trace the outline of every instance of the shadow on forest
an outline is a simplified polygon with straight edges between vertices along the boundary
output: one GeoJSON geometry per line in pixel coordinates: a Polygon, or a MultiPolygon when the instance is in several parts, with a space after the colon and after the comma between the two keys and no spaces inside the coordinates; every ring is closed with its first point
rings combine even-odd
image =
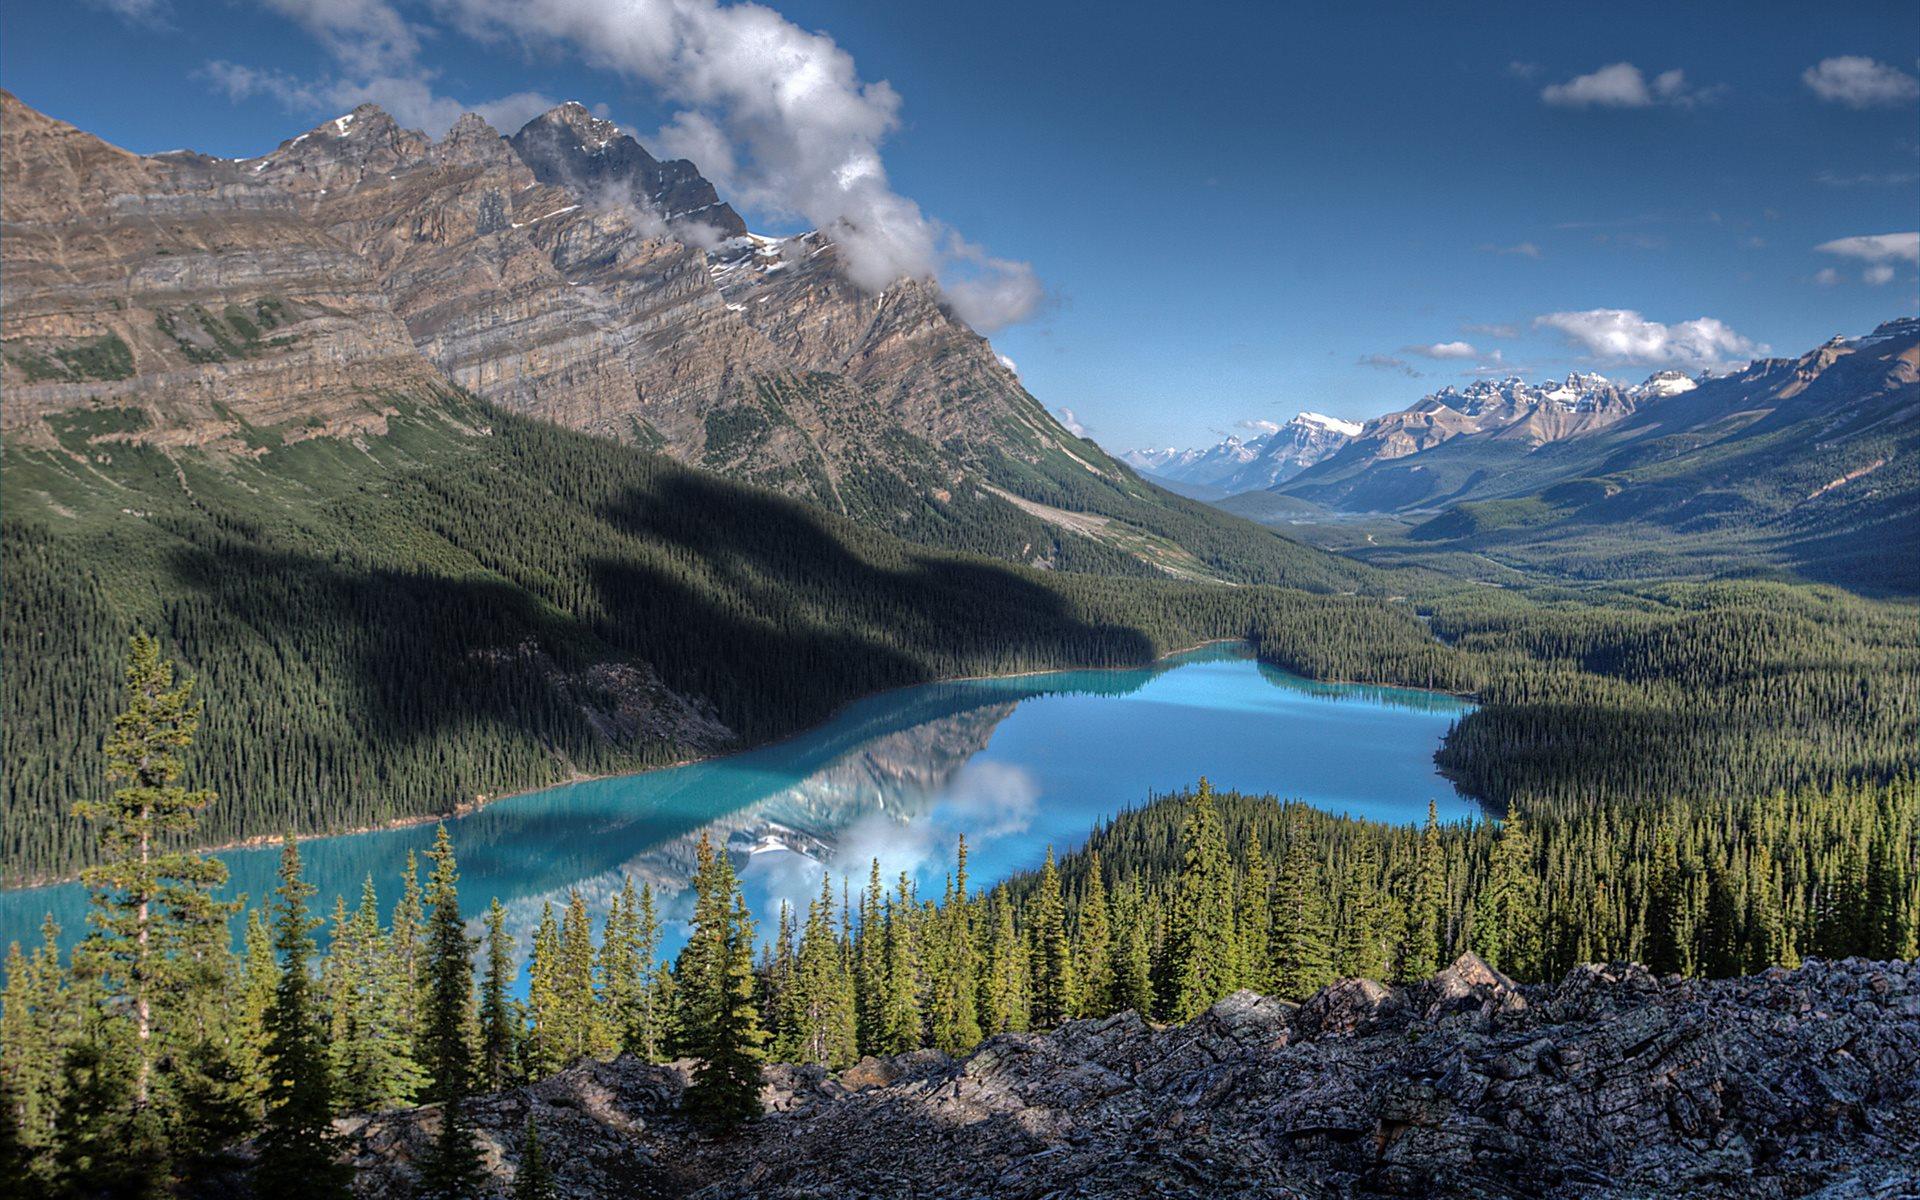
{"type": "Polygon", "coordinates": [[[554,555],[552,545],[461,545],[494,565],[500,578],[362,566],[347,557],[288,551],[225,531],[201,533],[169,563],[181,602],[171,606],[169,639],[204,678],[202,694],[238,704],[290,675],[301,695],[273,697],[269,708],[321,704],[337,711],[303,736],[297,753],[390,758],[396,745],[462,730],[492,738],[526,736],[584,766],[605,760],[606,744],[575,703],[589,687],[561,696],[554,681],[608,659],[645,660],[676,691],[708,700],[724,724],[746,741],[760,741],[815,723],[860,694],[947,676],[1063,665],[1122,665],[1148,662],[1156,648],[1139,630],[1080,619],[1064,596],[1010,567],[905,549],[776,496],[685,472],[662,470],[593,511],[576,511],[582,553],[554,555]],[[349,731],[373,747],[326,746],[349,731]]]}

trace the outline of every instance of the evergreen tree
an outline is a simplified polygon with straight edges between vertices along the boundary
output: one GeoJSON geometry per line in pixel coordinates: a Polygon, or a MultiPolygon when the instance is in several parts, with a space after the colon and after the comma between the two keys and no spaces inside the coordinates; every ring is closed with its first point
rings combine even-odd
{"type": "Polygon", "coordinates": [[[223,863],[165,846],[191,834],[214,793],[181,787],[182,753],[191,744],[202,717],[202,706],[192,699],[193,680],[175,681],[174,664],[160,659],[157,640],[141,633],[132,639],[125,669],[126,708],[116,717],[105,747],[107,781],[120,785],[107,800],[87,799],[74,804],[74,813],[96,825],[100,861],[80,873],[93,905],[87,962],[108,994],[124,998],[133,1027],[132,1103],[143,1108],[148,1103],[156,1046],[155,1011],[164,990],[179,983],[168,975],[185,943],[206,941],[209,928],[221,928],[233,908],[213,901],[209,893],[227,880],[223,863]]]}
{"type": "Polygon", "coordinates": [[[878,857],[871,859],[869,880],[861,895],[859,926],[855,949],[855,980],[857,1039],[861,1054],[879,1053],[878,1047],[883,1039],[886,960],[886,942],[881,914],[885,896],[878,857]]]}
{"type": "Polygon", "coordinates": [[[1473,929],[1475,949],[1489,965],[1517,980],[1534,981],[1543,977],[1544,923],[1540,882],[1534,859],[1534,844],[1522,811],[1511,807],[1495,841],[1488,877],[1475,908],[1476,920],[1473,929]]]}
{"type": "Polygon", "coordinates": [[[479,1014],[481,1039],[480,1052],[480,1083],[487,1090],[500,1090],[512,1079],[516,1052],[518,1021],[508,993],[516,975],[513,959],[513,938],[506,928],[507,912],[496,896],[491,902],[487,915],[485,939],[487,966],[482,984],[479,1014]]]}
{"type": "Polygon", "coordinates": [[[638,1042],[643,1013],[646,980],[639,951],[638,896],[630,876],[623,876],[622,889],[611,902],[605,924],[599,962],[599,967],[604,1008],[605,1049],[609,1051],[631,1051],[638,1042]]]}
{"type": "Polygon", "coordinates": [[[1031,933],[1032,1020],[1040,1028],[1052,1028],[1064,1022],[1071,1014],[1074,985],[1063,898],[1053,852],[1050,845],[1047,850],[1038,889],[1030,902],[1028,919],[1031,933]]]}
{"type": "Polygon", "coordinates": [[[899,1055],[922,1045],[922,1024],[919,997],[920,962],[916,943],[913,916],[917,910],[907,875],[901,872],[895,896],[888,901],[885,910],[885,954],[884,993],[880,1007],[877,1053],[899,1055]]]}
{"type": "Polygon", "coordinates": [[[527,1007],[532,1022],[526,1050],[528,1075],[536,1079],[555,1073],[567,1065],[566,1048],[571,1039],[566,1026],[567,1014],[560,977],[561,949],[559,927],[550,904],[543,904],[542,915],[532,941],[527,1007]]]}
{"type": "Polygon", "coordinates": [[[1273,994],[1298,1002],[1332,981],[1330,918],[1314,846],[1303,807],[1291,805],[1289,836],[1274,888],[1272,946],[1273,994]]]}
{"type": "Polygon", "coordinates": [[[1379,885],[1380,863],[1378,852],[1372,839],[1365,839],[1349,854],[1340,893],[1341,919],[1338,925],[1334,961],[1336,976],[1348,978],[1364,978],[1380,981],[1388,978],[1394,941],[1389,932],[1393,924],[1386,898],[1379,885]]]}
{"type": "Polygon", "coordinates": [[[984,1035],[1027,1029],[1030,1021],[1026,990],[1028,957],[1014,923],[1013,904],[1002,889],[997,889],[988,897],[986,919],[989,926],[988,939],[978,1008],[984,1035]]]}
{"type": "Polygon", "coordinates": [[[1240,959],[1234,932],[1234,872],[1226,850],[1225,836],[1208,781],[1204,777],[1188,803],[1181,831],[1181,866],[1168,937],[1169,969],[1164,1011],[1174,1021],[1189,1021],[1235,988],[1240,959]]]}
{"type": "Polygon", "coordinates": [[[1101,1017],[1111,1013],[1115,986],[1114,953],[1111,914],[1098,851],[1088,853],[1085,891],[1078,908],[1074,947],[1074,1015],[1081,1017],[1101,1017]]]}
{"type": "Polygon", "coordinates": [[[1869,957],[1882,960],[1906,958],[1912,934],[1906,911],[1909,879],[1915,870],[1917,851],[1911,836],[1902,833],[1892,801],[1884,798],[1876,806],[1875,820],[1869,846],[1864,890],[1859,951],[1869,957]]]}
{"type": "Polygon", "coordinates": [[[731,861],[724,852],[716,853],[704,832],[696,849],[694,924],[676,966],[681,1042],[685,1051],[700,1060],[681,1103],[694,1122],[714,1128],[728,1128],[760,1114],[759,1077],[765,1037],[755,1003],[752,965],[753,927],[740,894],[731,861]]]}
{"type": "Polygon", "coordinates": [[[964,836],[958,840],[955,875],[949,878],[941,905],[924,919],[923,927],[927,932],[927,1024],[933,1046],[953,1054],[971,1048],[981,1037],[977,1006],[978,985],[972,908],[966,878],[967,847],[964,836]]]}
{"type": "Polygon", "coordinates": [[[1698,930],[1698,948],[1694,958],[1702,974],[1710,978],[1726,978],[1742,973],[1744,962],[1743,946],[1739,924],[1740,906],[1726,875],[1717,865],[1707,868],[1707,886],[1706,903],[1698,930]]]}
{"type": "Polygon", "coordinates": [[[800,1060],[838,1069],[853,1062],[857,1055],[853,988],[833,925],[833,905],[829,879],[823,875],[821,895],[810,906],[807,923],[803,931],[788,1009],[797,1030],[793,1047],[800,1060]]]}
{"type": "Polygon", "coordinates": [[[529,1113],[525,1125],[520,1160],[515,1172],[511,1195],[513,1200],[557,1200],[558,1192],[551,1168],[547,1162],[534,1117],[529,1113]]]}
{"type": "Polygon", "coordinates": [[[1430,801],[1405,907],[1402,930],[1396,954],[1396,980],[1402,983],[1420,982],[1434,975],[1440,968],[1444,914],[1444,866],[1436,806],[1430,801]]]}
{"type": "Polygon", "coordinates": [[[629,1034],[628,1050],[649,1061],[661,1058],[668,1039],[668,1014],[672,1012],[671,976],[661,968],[659,960],[660,925],[650,884],[642,883],[633,924],[635,956],[640,966],[637,1019],[629,1034]]]}
{"type": "Polygon", "coordinates": [[[418,860],[414,850],[409,849],[405,857],[401,897],[394,910],[388,938],[390,960],[387,966],[388,986],[393,989],[391,998],[395,1020],[415,1062],[424,1061],[421,1043],[421,993],[424,976],[421,941],[425,912],[419,880],[418,860]]]}
{"type": "Polygon", "coordinates": [[[337,1162],[341,1148],[332,1126],[331,1064],[322,1041],[322,1028],[309,965],[315,953],[313,933],[320,923],[309,915],[307,903],[315,889],[301,878],[301,863],[296,840],[289,836],[284,845],[273,911],[274,950],[279,961],[279,980],[266,1016],[268,1077],[264,1128],[260,1140],[254,1183],[258,1194],[279,1198],[320,1198],[349,1196],[347,1169],[337,1162]]]}
{"type": "Polygon", "coordinates": [[[65,1200],[143,1200],[160,1195],[164,1167],[161,1161],[152,1110],[133,1104],[137,1058],[129,1036],[117,1036],[109,1023],[91,1019],[68,1048],[62,1064],[58,1104],[51,1141],[52,1194],[65,1200]]]}
{"type": "Polygon", "coordinates": [[[1121,931],[1116,956],[1111,1007],[1113,1011],[1133,1011],[1145,1017],[1150,1015],[1153,1007],[1152,952],[1147,913],[1137,886],[1130,885],[1119,894],[1116,910],[1121,931]]]}
{"type": "Polygon", "coordinates": [[[1656,974],[1686,973],[1689,967],[1687,949],[1690,938],[1687,926],[1685,884],[1681,869],[1674,830],[1668,821],[1663,820],[1656,830],[1647,886],[1644,953],[1646,966],[1656,974]]]}
{"type": "Polygon", "coordinates": [[[1272,937],[1274,920],[1273,903],[1274,878],[1257,836],[1248,837],[1237,893],[1236,934],[1242,959],[1239,974],[1240,985],[1259,992],[1268,993],[1275,991],[1272,937]]]}
{"type": "Polygon", "coordinates": [[[421,1008],[421,1042],[427,1079],[425,1097],[441,1105],[439,1132],[420,1165],[417,1196],[434,1200],[469,1200],[487,1189],[488,1177],[465,1106],[474,1079],[474,1056],[470,1038],[474,1017],[471,946],[459,908],[457,864],[450,838],[443,824],[437,829],[425,899],[429,911],[423,949],[424,983],[421,1008]]]}
{"type": "Polygon", "coordinates": [[[1760,971],[1774,964],[1797,965],[1785,927],[1778,879],[1769,864],[1757,863],[1752,870],[1744,921],[1743,970],[1750,972],[1760,971]]]}
{"type": "Polygon", "coordinates": [[[558,1042],[564,1065],[605,1052],[609,1042],[596,991],[595,958],[591,924],[584,899],[576,889],[571,893],[561,924],[558,961],[554,981],[561,1022],[558,1042]]]}
{"type": "Polygon", "coordinates": [[[412,1101],[424,1082],[416,1054],[417,1033],[406,1014],[414,1010],[416,993],[413,973],[403,965],[380,928],[377,893],[370,875],[363,882],[360,903],[349,921],[351,936],[331,947],[330,960],[348,956],[352,961],[342,976],[352,981],[344,1027],[337,1032],[334,1049],[337,1074],[336,1099],[347,1109],[384,1108],[412,1101]]]}
{"type": "Polygon", "coordinates": [[[13,1122],[24,1153],[34,1160],[36,1177],[44,1185],[47,1165],[43,1155],[52,1144],[54,1119],[58,1110],[63,1059],[80,1025],[80,1015],[69,993],[59,951],[60,928],[49,914],[42,923],[42,944],[29,956],[23,956],[17,943],[9,947],[4,998],[0,1000],[0,1079],[5,1081],[13,1122]]]}

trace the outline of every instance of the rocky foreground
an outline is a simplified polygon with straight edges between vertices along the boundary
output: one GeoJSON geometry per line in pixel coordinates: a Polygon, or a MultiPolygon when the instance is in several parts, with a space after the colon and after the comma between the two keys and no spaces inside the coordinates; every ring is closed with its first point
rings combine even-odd
{"type": "MultiPolygon", "coordinates": [[[[1157,1028],[1130,1012],[1037,1035],[998,1035],[961,1060],[933,1051],[862,1062],[841,1073],[783,1066],[767,1071],[766,1117],[725,1140],[700,1136],[676,1115],[688,1065],[589,1061],[539,1083],[483,1099],[475,1105],[497,1182],[509,1188],[525,1116],[535,1115],[565,1195],[588,1197],[1140,1197],[1145,1196],[1788,1197],[1857,1200],[1920,1196],[1920,963],[1820,962],[1733,981],[1660,980],[1636,965],[1584,965],[1553,986],[1516,986],[1469,955],[1428,983],[1402,990],[1345,980],[1297,1006],[1242,991],[1185,1026],[1157,1028]]],[[[349,1122],[364,1196],[401,1195],[438,1119],[427,1107],[349,1122]]]]}

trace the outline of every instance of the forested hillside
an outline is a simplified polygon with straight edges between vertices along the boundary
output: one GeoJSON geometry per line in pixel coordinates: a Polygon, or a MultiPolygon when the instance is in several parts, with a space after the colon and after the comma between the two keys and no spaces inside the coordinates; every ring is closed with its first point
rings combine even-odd
{"type": "Polygon", "coordinates": [[[1261,656],[1317,678],[1385,678],[1474,694],[1482,704],[1450,733],[1437,759],[1465,790],[1501,810],[1512,801],[1580,807],[1665,796],[1743,797],[1807,785],[1891,777],[1914,766],[1920,738],[1920,612],[1910,605],[1866,601],[1834,588],[1729,582],[1579,589],[1428,586],[1415,598],[1434,640],[1411,640],[1364,602],[1337,619],[1325,609],[1259,635],[1261,656]],[[1328,626],[1338,619],[1369,630],[1357,641],[1341,638],[1328,626]]]}
{"type": "MultiPolygon", "coordinates": [[[[221,799],[202,826],[213,842],[271,832],[336,830],[430,813],[578,774],[630,770],[765,740],[821,720],[840,704],[874,690],[957,675],[1138,662],[1206,638],[1243,636],[1285,610],[1332,601],[1302,592],[1180,584],[1071,535],[1062,537],[1061,563],[1119,576],[1037,571],[970,555],[924,550],[777,495],[683,468],[661,457],[449,396],[434,405],[399,404],[385,435],[349,441],[319,437],[246,455],[163,449],[102,436],[141,423],[132,409],[56,416],[57,450],[6,449],[4,757],[9,818],[1,862],[11,883],[72,870],[88,857],[70,806],[103,785],[75,748],[98,746],[109,716],[113,658],[134,629],[155,631],[216,704],[205,738],[221,799]]],[[[986,553],[1033,531],[959,517],[951,541],[986,553]]],[[[1342,576],[1324,555],[1297,547],[1300,586],[1323,590],[1342,576]]]]}
{"type": "MultiPolygon", "coordinates": [[[[102,784],[75,749],[98,745],[108,721],[112,655],[134,629],[154,630],[217,704],[205,737],[221,798],[201,826],[211,843],[263,833],[331,831],[440,812],[513,790],[739,747],[815,723],[860,694],[935,678],[1056,666],[1132,663],[1211,637],[1253,637],[1265,658],[1316,678],[1369,680],[1476,693],[1485,703],[1450,735],[1440,760],[1469,791],[1501,806],[1513,798],[1586,804],[1666,794],[1735,795],[1894,773],[1913,760],[1920,633],[1910,609],[1786,585],[1717,585],[1518,595],[1406,577],[1410,598],[1340,595],[1327,557],[1300,548],[1294,589],[1223,587],[1134,575],[1138,565],[1063,536],[1062,562],[1118,575],[1047,572],[912,546],[775,495],[691,471],[648,453],[453,399],[401,407],[382,437],[316,438],[246,456],[162,450],[110,438],[139,415],[116,410],[58,418],[58,450],[6,450],[4,757],[9,811],[2,862],[11,883],[72,871],[90,855],[69,809],[102,784]]],[[[1021,536],[993,523],[958,523],[954,540],[988,551],[965,536],[1021,536]]]]}

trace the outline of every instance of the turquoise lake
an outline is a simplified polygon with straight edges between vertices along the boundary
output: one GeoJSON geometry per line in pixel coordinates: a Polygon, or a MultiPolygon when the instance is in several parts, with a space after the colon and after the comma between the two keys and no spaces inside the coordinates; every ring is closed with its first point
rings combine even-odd
{"type": "MultiPolygon", "coordinates": [[[[983,887],[1039,863],[1048,845],[1066,853],[1103,819],[1208,776],[1217,788],[1301,799],[1328,811],[1400,822],[1420,821],[1431,799],[1445,820],[1478,816],[1480,809],[1437,773],[1432,758],[1444,734],[1472,706],[1453,697],[1411,690],[1315,683],[1260,663],[1242,646],[1218,644],[1135,669],[1067,671],[920,686],[866,698],[821,727],[761,749],[667,770],[555,787],[503,800],[448,824],[461,866],[463,907],[472,915],[500,897],[523,952],[545,902],[560,907],[577,888],[599,920],[626,875],[651,884],[670,920],[683,915],[696,842],[703,831],[733,852],[753,913],[767,928],[782,898],[804,905],[819,889],[821,871],[853,874],[856,891],[876,855],[888,881],[904,869],[937,895],[961,833],[968,839],[970,882],[983,887]]],[[[406,852],[429,847],[434,827],[425,825],[302,842],[307,878],[318,887],[316,910],[330,913],[337,895],[357,904],[364,876],[373,875],[384,907],[397,898],[406,852]]],[[[84,893],[70,884],[0,893],[0,941],[35,942],[43,914],[51,910],[71,941],[83,930],[84,893]]],[[[225,851],[232,892],[262,897],[272,888],[277,848],[225,851]]],[[[683,931],[669,923],[663,953],[677,949],[683,931]]]]}

